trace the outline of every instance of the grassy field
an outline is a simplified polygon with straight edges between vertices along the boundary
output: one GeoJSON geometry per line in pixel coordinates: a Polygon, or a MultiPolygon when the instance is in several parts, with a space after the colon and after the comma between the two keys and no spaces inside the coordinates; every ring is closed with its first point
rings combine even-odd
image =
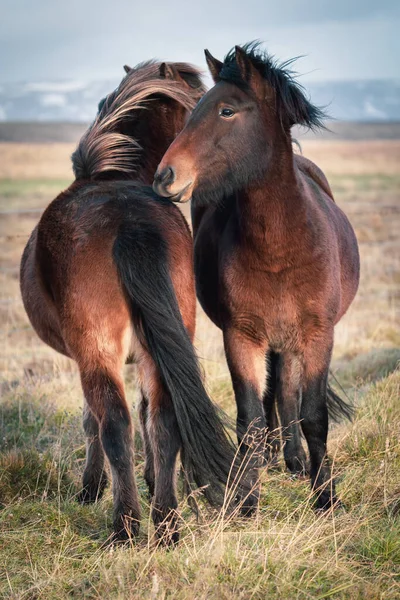
{"type": "MultiPolygon", "coordinates": [[[[182,498],[182,539],[179,547],[169,552],[155,548],[144,481],[141,442],[137,435],[137,472],[144,513],[140,537],[135,545],[125,549],[105,548],[103,544],[110,533],[112,513],[111,491],[96,505],[82,508],[75,500],[84,463],[84,444],[80,421],[82,396],[76,365],[42,344],[28,323],[19,294],[18,271],[22,249],[44,206],[73,179],[68,160],[74,146],[67,144],[44,145],[0,144],[1,284],[0,313],[0,362],[2,375],[0,406],[0,596],[5,598],[42,599],[62,598],[237,599],[400,599],[400,374],[397,369],[400,358],[400,141],[341,142],[305,140],[302,152],[322,166],[330,180],[338,203],[347,212],[354,226],[360,243],[362,275],[358,297],[337,329],[332,370],[358,407],[354,423],[331,427],[329,445],[340,495],[346,508],[333,515],[317,515],[312,509],[308,480],[293,479],[284,469],[262,473],[262,499],[257,516],[250,521],[231,520],[225,515],[212,515],[205,510],[197,522],[182,498]]],[[[233,415],[234,402],[220,335],[199,309],[196,344],[212,398],[233,415]]],[[[126,368],[127,391],[136,421],[136,396],[134,368],[126,368]]]]}

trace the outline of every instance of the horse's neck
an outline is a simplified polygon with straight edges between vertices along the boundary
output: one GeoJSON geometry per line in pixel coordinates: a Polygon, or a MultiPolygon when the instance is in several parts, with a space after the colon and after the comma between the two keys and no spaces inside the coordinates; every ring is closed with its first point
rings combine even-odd
{"type": "Polygon", "coordinates": [[[292,149],[283,147],[273,155],[269,163],[268,171],[263,180],[239,192],[237,196],[236,208],[238,219],[238,225],[244,240],[258,248],[264,248],[267,253],[276,252],[281,255],[285,247],[289,251],[288,243],[300,228],[305,216],[305,209],[299,188],[299,180],[294,161],[292,149]]]}
{"type": "Polygon", "coordinates": [[[143,159],[135,177],[139,181],[144,184],[151,186],[152,184],[157,167],[162,157],[162,153],[161,155],[151,153],[147,153],[143,159]]]}
{"type": "Polygon", "coordinates": [[[142,154],[135,178],[148,185],[152,185],[154,175],[163,156],[174,139],[179,130],[183,127],[183,121],[178,120],[178,125],[175,124],[176,118],[175,113],[171,113],[168,122],[159,119],[156,114],[148,116],[148,121],[141,124],[139,143],[143,146],[142,154]]]}

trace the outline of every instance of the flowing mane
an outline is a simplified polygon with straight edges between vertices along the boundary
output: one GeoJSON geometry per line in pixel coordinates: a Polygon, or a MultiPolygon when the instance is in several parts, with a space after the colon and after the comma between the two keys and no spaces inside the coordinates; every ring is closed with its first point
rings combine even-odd
{"type": "MultiPolygon", "coordinates": [[[[110,171],[133,176],[138,165],[143,149],[138,140],[122,131],[123,127],[134,122],[138,111],[150,107],[150,102],[156,98],[162,96],[175,101],[187,110],[192,110],[205,90],[201,80],[199,71],[191,65],[184,63],[169,63],[187,84],[187,91],[179,81],[160,77],[160,68],[162,63],[152,60],[140,64],[129,71],[117,88],[99,103],[99,111],[93,123],[82,137],[72,157],[73,168],[76,179],[95,179],[110,171]]],[[[144,118],[141,112],[141,121],[144,118]]]]}
{"type": "MultiPolygon", "coordinates": [[[[279,115],[282,122],[288,122],[292,125],[296,124],[301,125],[313,130],[320,128],[325,128],[323,121],[326,117],[325,112],[320,108],[312,104],[306,96],[303,86],[296,81],[297,73],[289,68],[298,58],[293,58],[281,63],[273,56],[260,48],[260,42],[249,42],[242,47],[253,65],[269,85],[275,90],[279,115]]],[[[219,74],[219,79],[235,84],[239,87],[246,88],[247,84],[241,77],[236,61],[236,52],[233,48],[226,56],[221,70],[219,74]]]]}

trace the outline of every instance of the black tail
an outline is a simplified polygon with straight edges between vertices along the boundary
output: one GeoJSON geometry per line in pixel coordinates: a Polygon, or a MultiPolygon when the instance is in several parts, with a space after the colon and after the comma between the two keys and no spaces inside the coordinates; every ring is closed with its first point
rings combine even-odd
{"type": "Polygon", "coordinates": [[[336,422],[341,421],[343,417],[351,421],[354,416],[354,408],[351,403],[352,402],[347,402],[338,395],[332,388],[328,383],[327,390],[327,403],[328,411],[330,418],[336,422]]]}
{"type": "MultiPolygon", "coordinates": [[[[336,378],[332,371],[329,371],[330,376],[335,382],[342,392],[347,397],[348,402],[341,398],[332,388],[328,382],[327,389],[327,405],[329,416],[333,421],[338,422],[345,418],[352,422],[355,410],[345,391],[336,378]]],[[[274,354],[273,359],[270,361],[269,376],[270,382],[276,379],[279,368],[279,362],[274,354]]]]}
{"type": "Polygon", "coordinates": [[[235,445],[228,439],[217,409],[210,400],[203,386],[198,363],[193,347],[182,320],[168,269],[168,256],[166,243],[157,227],[147,222],[138,227],[130,223],[121,225],[113,250],[113,254],[120,278],[129,301],[134,321],[140,324],[146,345],[159,371],[163,383],[171,397],[177,420],[182,443],[182,458],[185,470],[200,488],[205,486],[204,493],[208,501],[215,506],[221,506],[224,499],[225,487],[235,460],[235,445]]]}

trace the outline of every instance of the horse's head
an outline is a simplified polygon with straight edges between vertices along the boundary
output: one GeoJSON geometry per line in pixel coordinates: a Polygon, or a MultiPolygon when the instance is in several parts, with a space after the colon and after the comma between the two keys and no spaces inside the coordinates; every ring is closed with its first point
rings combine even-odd
{"type": "Polygon", "coordinates": [[[193,201],[204,203],[211,202],[252,184],[264,177],[268,169],[272,153],[286,140],[290,138],[290,130],[293,124],[318,125],[321,113],[307,101],[300,86],[294,82],[290,72],[278,66],[271,57],[257,53],[255,44],[244,48],[237,47],[225,59],[223,64],[206,51],[206,59],[215,85],[201,100],[193,112],[184,129],[172,144],[164,156],[157,170],[154,181],[154,188],[159,194],[183,202],[193,197],[193,201]]]}
{"type": "Polygon", "coordinates": [[[126,74],[117,89],[100,101],[96,118],[92,126],[83,137],[73,158],[74,168],[77,177],[113,177],[117,173],[150,183],[158,163],[164,153],[183,127],[188,115],[205,91],[199,72],[195,67],[185,63],[159,63],[155,61],[149,61],[134,68],[124,67],[126,74]]]}

